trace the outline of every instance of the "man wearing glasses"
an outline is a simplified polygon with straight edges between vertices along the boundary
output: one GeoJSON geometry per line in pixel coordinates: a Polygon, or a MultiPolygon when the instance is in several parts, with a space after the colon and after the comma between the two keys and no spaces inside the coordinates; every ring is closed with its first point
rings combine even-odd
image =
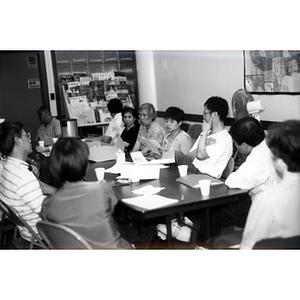
{"type": "MultiPolygon", "coordinates": [[[[0,153],[5,157],[6,161],[1,174],[0,181],[0,190],[1,200],[6,204],[15,208],[37,234],[36,222],[40,220],[39,214],[41,209],[41,205],[45,197],[42,192],[39,182],[31,170],[30,165],[26,163],[27,156],[33,151],[29,134],[25,132],[21,123],[4,122],[0,126],[0,153]]],[[[26,228],[18,226],[22,237],[29,242],[32,236],[26,228]]]]}
{"type": "Polygon", "coordinates": [[[189,152],[187,156],[176,151],[175,158],[177,165],[185,164],[189,166],[188,171],[192,173],[206,173],[213,177],[220,178],[232,154],[233,148],[232,139],[225,127],[224,123],[229,109],[227,101],[220,97],[215,96],[211,97],[204,103],[202,131],[198,138],[189,152]]]}

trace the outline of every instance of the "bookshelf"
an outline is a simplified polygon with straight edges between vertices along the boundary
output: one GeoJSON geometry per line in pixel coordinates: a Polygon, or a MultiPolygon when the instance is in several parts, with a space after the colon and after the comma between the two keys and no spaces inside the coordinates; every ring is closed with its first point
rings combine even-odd
{"type": "Polygon", "coordinates": [[[81,86],[78,88],[80,96],[85,95],[93,97],[86,100],[88,101],[95,100],[99,102],[99,100],[108,101],[107,94],[109,91],[111,96],[116,94],[123,103],[130,102],[132,106],[137,108],[139,106],[136,63],[135,56],[135,51],[124,51],[120,50],[116,51],[101,51],[52,51],[52,58],[56,82],[57,82],[58,95],[60,106],[58,110],[62,116],[68,117],[69,113],[65,104],[68,96],[66,84],[70,82],[80,82],[81,86]],[[100,74],[114,74],[109,77],[114,79],[104,79],[97,77],[100,74]],[[119,77],[126,77],[126,82],[119,81],[115,85],[113,81],[119,77]],[[86,82],[90,82],[90,86],[84,84],[84,77],[86,77],[86,82]],[[92,87],[92,92],[90,91],[92,87]]]}

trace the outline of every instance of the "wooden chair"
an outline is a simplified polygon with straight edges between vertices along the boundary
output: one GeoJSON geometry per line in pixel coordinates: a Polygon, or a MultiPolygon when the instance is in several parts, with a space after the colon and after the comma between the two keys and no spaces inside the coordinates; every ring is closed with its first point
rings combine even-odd
{"type": "Polygon", "coordinates": [[[47,247],[43,240],[38,236],[31,227],[20,215],[14,208],[2,202],[2,203],[7,210],[8,211],[10,220],[16,225],[15,230],[14,236],[12,240],[12,244],[18,249],[23,249],[30,248],[28,249],[38,248],[42,248],[46,249],[47,247]],[[30,242],[27,241],[22,238],[17,236],[18,232],[18,230],[17,226],[25,227],[30,233],[32,237],[30,242]]]}
{"type": "Polygon", "coordinates": [[[222,179],[227,179],[227,178],[233,171],[235,162],[233,157],[230,157],[229,161],[228,161],[227,165],[224,170],[221,176],[222,179]]]}
{"type": "Polygon", "coordinates": [[[191,125],[187,133],[189,134],[192,140],[192,144],[194,144],[200,134],[202,130],[202,125],[200,124],[194,124],[192,125],[191,125]]]}
{"type": "Polygon", "coordinates": [[[82,237],[72,229],[64,225],[41,220],[37,223],[37,227],[39,232],[42,237],[46,242],[51,249],[92,249],[91,245],[82,237]]]}

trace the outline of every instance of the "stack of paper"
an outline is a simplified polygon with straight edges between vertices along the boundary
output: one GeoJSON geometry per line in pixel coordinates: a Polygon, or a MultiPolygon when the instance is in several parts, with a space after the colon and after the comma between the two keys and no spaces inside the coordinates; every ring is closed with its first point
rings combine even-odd
{"type": "Polygon", "coordinates": [[[178,202],[178,200],[176,199],[172,199],[164,197],[157,195],[145,195],[147,196],[143,196],[131,198],[122,199],[123,202],[140,207],[146,209],[153,209],[162,207],[173,204],[178,202]]]}
{"type": "Polygon", "coordinates": [[[100,162],[112,160],[116,159],[115,155],[117,151],[116,147],[114,146],[95,146],[88,149],[90,150],[89,159],[91,161],[100,162]]]}

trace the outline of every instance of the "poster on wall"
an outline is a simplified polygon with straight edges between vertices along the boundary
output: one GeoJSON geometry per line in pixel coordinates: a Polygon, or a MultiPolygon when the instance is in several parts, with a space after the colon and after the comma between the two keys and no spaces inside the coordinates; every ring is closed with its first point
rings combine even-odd
{"type": "Polygon", "coordinates": [[[27,56],[27,67],[30,68],[37,68],[37,57],[35,56],[27,56]]]}
{"type": "Polygon", "coordinates": [[[289,94],[300,94],[300,51],[280,50],[252,50],[248,51],[244,51],[244,80],[245,90],[251,93],[259,93],[276,94],[280,93],[289,94]]]}

